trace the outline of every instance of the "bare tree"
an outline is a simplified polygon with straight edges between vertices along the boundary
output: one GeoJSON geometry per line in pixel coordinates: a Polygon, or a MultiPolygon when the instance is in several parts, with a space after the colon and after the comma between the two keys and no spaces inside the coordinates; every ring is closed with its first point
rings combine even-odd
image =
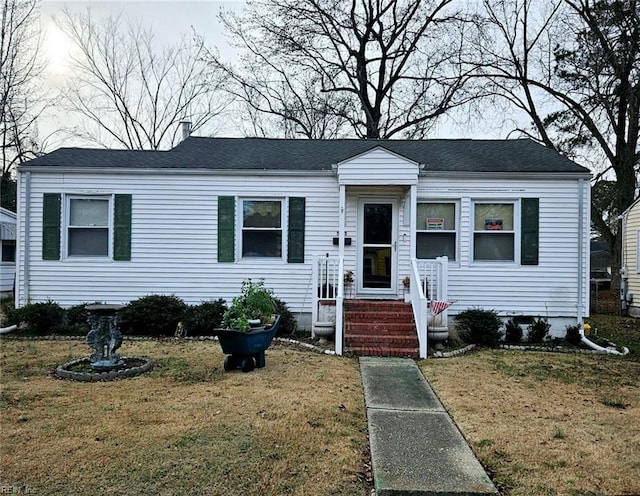
{"type": "Polygon", "coordinates": [[[219,72],[203,61],[204,47],[203,41],[195,35],[190,39],[183,36],[179,44],[159,48],[152,29],[122,18],[122,14],[99,20],[93,18],[90,10],[76,16],[66,9],[63,16],[55,22],[73,41],[77,51],[71,58],[73,75],[65,92],[65,100],[68,108],[81,117],[82,125],[74,130],[76,135],[104,146],[120,146],[130,149],[156,149],[167,148],[175,144],[180,137],[179,122],[188,119],[194,131],[210,129],[216,118],[229,103],[219,90],[222,80],[219,72]]]}
{"type": "Polygon", "coordinates": [[[2,195],[1,206],[15,210],[15,181],[13,177],[15,166],[34,156],[37,151],[35,122],[42,108],[38,103],[39,89],[39,78],[44,68],[39,57],[40,39],[36,24],[39,4],[38,0],[1,0],[2,14],[0,29],[0,125],[2,157],[2,172],[0,188],[2,195]]]}
{"type": "Polygon", "coordinates": [[[482,56],[477,62],[493,86],[494,94],[504,98],[531,118],[532,128],[520,130],[550,147],[572,156],[591,157],[592,163],[598,160],[605,165],[593,167],[597,174],[593,185],[592,220],[594,229],[612,246],[614,267],[619,263],[619,240],[617,216],[637,198],[640,157],[639,145],[640,87],[640,4],[638,0],[557,0],[553,2],[534,0],[484,0],[490,30],[478,51],[482,56]]]}
{"type": "MultiPolygon", "coordinates": [[[[355,0],[338,2],[334,0],[257,0],[248,2],[248,9],[242,12],[226,12],[220,17],[243,54],[240,67],[227,67],[228,74],[237,85],[233,91],[236,96],[259,112],[273,115],[288,123],[301,135],[317,137],[320,130],[309,131],[309,123],[317,122],[319,115],[332,124],[324,132],[340,135],[346,132],[367,138],[421,137],[431,129],[436,118],[469,100],[473,95],[466,91],[472,75],[462,61],[466,26],[470,21],[452,8],[453,0],[393,0],[385,1],[355,0]]],[[[220,60],[213,58],[214,64],[221,64],[220,60]]]]}

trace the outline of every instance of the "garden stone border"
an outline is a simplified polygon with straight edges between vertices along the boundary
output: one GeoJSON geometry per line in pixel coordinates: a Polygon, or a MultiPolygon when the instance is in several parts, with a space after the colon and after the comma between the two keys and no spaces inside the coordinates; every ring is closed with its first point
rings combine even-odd
{"type": "Polygon", "coordinates": [[[144,363],[140,366],[108,371],[96,372],[78,372],[67,369],[80,364],[90,364],[90,358],[84,358],[76,359],[59,366],[55,369],[55,373],[58,377],[83,382],[89,382],[106,381],[129,378],[137,376],[149,371],[153,367],[153,363],[151,359],[142,357],[122,357],[122,360],[139,360],[144,363]]]}

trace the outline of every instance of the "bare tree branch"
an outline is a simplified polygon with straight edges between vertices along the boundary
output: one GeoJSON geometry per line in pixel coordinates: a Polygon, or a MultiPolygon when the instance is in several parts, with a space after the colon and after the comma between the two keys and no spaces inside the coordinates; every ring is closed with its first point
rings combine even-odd
{"type": "Polygon", "coordinates": [[[103,146],[119,146],[130,149],[160,149],[172,147],[179,139],[179,123],[183,120],[192,121],[192,131],[204,131],[229,106],[229,101],[220,90],[223,82],[222,74],[203,60],[205,52],[204,40],[195,35],[190,39],[184,37],[177,45],[160,48],[152,30],[139,23],[125,20],[122,14],[99,20],[93,18],[90,10],[76,15],[65,9],[63,16],[55,21],[73,41],[78,51],[72,57],[74,75],[65,91],[65,105],[82,119],[82,127],[74,130],[76,134],[103,146]]]}

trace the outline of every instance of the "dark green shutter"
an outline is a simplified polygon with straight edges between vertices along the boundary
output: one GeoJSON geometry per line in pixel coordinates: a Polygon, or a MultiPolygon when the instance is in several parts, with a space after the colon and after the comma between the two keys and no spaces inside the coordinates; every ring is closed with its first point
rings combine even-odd
{"type": "Polygon", "coordinates": [[[235,262],[235,198],[232,196],[218,196],[218,262],[235,262]]]}
{"type": "Polygon", "coordinates": [[[304,263],[305,219],[305,197],[293,197],[289,199],[288,222],[288,263],[304,263]]]}
{"type": "Polygon", "coordinates": [[[44,193],[43,198],[43,227],[42,250],[42,256],[43,260],[60,260],[60,244],[61,234],[60,230],[61,224],[61,195],[56,193],[44,193]]]}
{"type": "Polygon", "coordinates": [[[116,194],[114,206],[114,227],[113,250],[113,259],[119,261],[127,261],[131,260],[131,227],[132,205],[132,195],[128,194],[116,194]]]}
{"type": "Polygon", "coordinates": [[[539,198],[523,198],[521,207],[521,265],[539,265],[539,198]]]}

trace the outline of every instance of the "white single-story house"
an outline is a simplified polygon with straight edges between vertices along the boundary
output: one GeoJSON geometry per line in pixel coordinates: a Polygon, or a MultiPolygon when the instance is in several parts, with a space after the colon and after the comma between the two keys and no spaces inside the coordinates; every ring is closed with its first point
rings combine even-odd
{"type": "Polygon", "coordinates": [[[245,278],[261,278],[299,319],[299,325],[308,329],[318,318],[318,296],[335,299],[336,351],[342,352],[343,299],[401,300],[409,293],[420,341],[420,355],[426,354],[426,300],[448,300],[450,315],[475,306],[495,310],[503,317],[548,317],[554,335],[563,335],[566,325],[580,323],[589,310],[590,171],[531,140],[311,140],[189,137],[170,151],[145,151],[63,148],[19,166],[17,305],[51,299],[65,306],[88,302],[124,303],[149,294],[175,294],[191,304],[218,297],[231,300],[245,278]],[[342,274],[351,271],[354,281],[345,285],[342,274]],[[408,290],[402,281],[412,281],[408,290]]]}
{"type": "Polygon", "coordinates": [[[622,308],[631,316],[636,317],[640,317],[640,199],[638,199],[621,215],[622,221],[622,230],[621,291],[622,308]]]}
{"type": "Polygon", "coordinates": [[[16,264],[16,214],[10,210],[0,207],[0,248],[1,252],[0,261],[0,294],[10,294],[14,288],[14,284],[16,264]]]}

